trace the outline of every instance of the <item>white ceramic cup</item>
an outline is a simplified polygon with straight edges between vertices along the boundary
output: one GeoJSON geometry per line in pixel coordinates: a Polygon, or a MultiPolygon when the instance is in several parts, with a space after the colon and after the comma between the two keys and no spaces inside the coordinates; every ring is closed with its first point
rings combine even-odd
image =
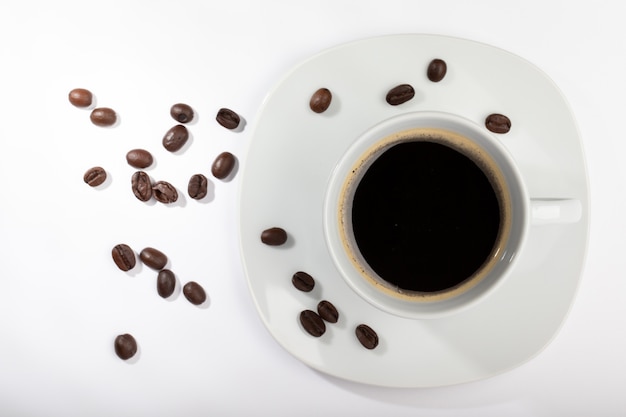
{"type": "Polygon", "coordinates": [[[530,198],[521,175],[513,158],[501,142],[506,135],[495,134],[471,121],[452,114],[437,112],[413,112],[390,118],[372,127],[357,138],[339,160],[330,178],[324,206],[324,225],[326,241],[330,254],[344,280],[357,294],[381,310],[400,316],[415,319],[436,318],[459,312],[481,301],[506,280],[524,246],[529,227],[544,224],[576,222],[581,218],[581,204],[579,200],[558,198],[536,200],[530,198]],[[422,293],[400,289],[381,278],[367,263],[358,249],[352,229],[351,214],[351,200],[360,179],[374,160],[381,154],[395,144],[421,136],[420,141],[432,133],[440,132],[443,143],[468,156],[489,174],[494,189],[500,189],[499,200],[501,211],[500,231],[492,252],[479,270],[459,286],[435,293],[422,293]]]}

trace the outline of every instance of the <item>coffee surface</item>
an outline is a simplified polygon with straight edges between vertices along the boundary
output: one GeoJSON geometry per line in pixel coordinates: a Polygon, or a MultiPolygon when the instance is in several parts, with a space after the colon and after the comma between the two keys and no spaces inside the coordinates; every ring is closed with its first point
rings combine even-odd
{"type": "Polygon", "coordinates": [[[487,176],[471,159],[449,146],[429,141],[409,141],[396,144],[385,151],[371,164],[356,187],[352,208],[352,227],[357,246],[367,264],[384,280],[400,289],[421,292],[437,292],[452,288],[469,278],[483,265],[490,255],[497,239],[500,226],[500,210],[497,196],[487,176]]]}

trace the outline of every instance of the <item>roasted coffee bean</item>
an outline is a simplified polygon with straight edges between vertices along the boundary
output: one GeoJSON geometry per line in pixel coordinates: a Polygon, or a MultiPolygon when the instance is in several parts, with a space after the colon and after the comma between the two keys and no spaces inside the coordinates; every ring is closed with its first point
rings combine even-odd
{"type": "Polygon", "coordinates": [[[376,332],[368,326],[364,324],[361,324],[356,327],[355,333],[357,338],[362,345],[366,348],[370,350],[376,348],[379,342],[378,336],[376,332]]]}
{"type": "Polygon", "coordinates": [[[194,199],[199,200],[203,198],[207,195],[208,189],[208,179],[204,175],[200,174],[194,174],[190,179],[188,185],[188,193],[190,197],[194,199]]]}
{"type": "Polygon", "coordinates": [[[217,156],[212,165],[211,169],[212,175],[219,179],[223,179],[227,177],[232,171],[236,163],[236,159],[234,155],[228,152],[223,152],[217,156]]]}
{"type": "Polygon", "coordinates": [[[221,108],[218,112],[216,118],[217,122],[224,127],[228,129],[235,129],[239,126],[240,122],[240,116],[233,111],[227,108],[221,108]]]}
{"type": "Polygon", "coordinates": [[[105,170],[101,167],[93,167],[86,171],[83,178],[85,183],[92,187],[100,186],[107,178],[107,174],[105,170]]]}
{"type": "Polygon", "coordinates": [[[399,105],[406,102],[410,100],[415,96],[415,92],[412,86],[408,84],[402,84],[393,88],[387,93],[386,100],[388,104],[393,105],[399,105]]]}
{"type": "Polygon", "coordinates": [[[171,296],[175,290],[176,284],[176,278],[174,274],[170,269],[164,269],[159,272],[157,278],[157,291],[159,295],[163,298],[167,298],[171,296]]]}
{"type": "Polygon", "coordinates": [[[119,244],[114,246],[112,250],[112,257],[115,264],[123,271],[128,271],[133,268],[136,264],[136,259],[134,251],[126,244],[119,244]]]}
{"type": "Polygon", "coordinates": [[[153,158],[150,152],[146,150],[142,149],[133,149],[126,154],[127,163],[133,167],[138,168],[146,168],[153,164],[153,158]]]}
{"type": "Polygon", "coordinates": [[[152,192],[155,199],[160,202],[164,204],[168,204],[176,202],[178,198],[178,194],[176,188],[168,182],[164,181],[159,181],[154,183],[152,187],[152,192]]]}
{"type": "Polygon", "coordinates": [[[180,123],[187,123],[193,120],[194,114],[193,109],[189,105],[182,103],[177,103],[172,106],[170,110],[170,114],[174,119],[180,123]]]}
{"type": "Polygon", "coordinates": [[[447,71],[447,66],[446,62],[440,59],[433,59],[430,63],[427,70],[427,76],[430,81],[434,82],[438,82],[442,80],[445,76],[447,71]]]}
{"type": "Polygon", "coordinates": [[[191,303],[195,305],[199,305],[205,302],[207,297],[205,292],[202,286],[196,282],[190,281],[184,285],[183,289],[183,293],[186,299],[191,303]]]}
{"type": "Polygon", "coordinates": [[[162,252],[154,248],[150,247],[145,247],[140,253],[140,258],[143,263],[147,266],[153,269],[157,270],[161,270],[167,265],[168,259],[166,255],[162,252]]]}
{"type": "Polygon", "coordinates": [[[327,110],[331,103],[332,95],[330,91],[326,88],[320,88],[313,94],[311,98],[309,103],[311,110],[317,113],[322,113],[327,110]]]}
{"type": "Polygon", "coordinates": [[[168,130],[162,139],[162,143],[166,150],[171,152],[175,152],[181,149],[185,145],[189,138],[189,131],[185,126],[181,125],[176,125],[168,130]]]}
{"type": "Polygon", "coordinates": [[[93,99],[93,95],[89,90],[81,88],[77,88],[70,91],[69,96],[69,100],[71,104],[77,107],[82,108],[88,107],[92,105],[93,99]]]}
{"type": "Polygon", "coordinates": [[[305,310],[300,313],[300,321],[304,329],[310,334],[315,337],[319,337],[323,335],[326,331],[326,327],[323,320],[318,314],[311,310],[305,310]]]}
{"type": "Polygon", "coordinates": [[[506,116],[501,114],[490,114],[485,121],[485,125],[487,129],[494,133],[503,134],[509,132],[511,127],[511,123],[510,119],[506,116]]]}
{"type": "Polygon", "coordinates": [[[261,241],[266,244],[272,246],[278,246],[284,244],[287,240],[287,234],[285,230],[281,228],[277,227],[273,227],[265,230],[261,233],[261,241]]]}
{"type": "Polygon", "coordinates": [[[337,323],[339,316],[338,312],[334,305],[330,302],[326,300],[323,300],[318,303],[317,310],[320,317],[324,320],[330,323],[337,323]]]}
{"type": "Polygon", "coordinates": [[[91,112],[90,117],[92,123],[98,126],[105,127],[114,125],[117,121],[117,116],[114,110],[110,108],[102,107],[100,108],[96,108],[91,112]]]}
{"type": "Polygon", "coordinates": [[[297,271],[292,277],[292,283],[294,287],[303,292],[308,292],[312,291],[315,285],[315,281],[313,277],[307,273],[302,271],[297,271]]]}
{"type": "Polygon", "coordinates": [[[135,339],[132,335],[128,334],[119,335],[115,338],[114,347],[115,351],[118,357],[124,360],[130,359],[136,354],[138,347],[137,343],[135,339]]]}
{"type": "Polygon", "coordinates": [[[152,195],[152,185],[149,175],[142,171],[138,171],[133,174],[131,181],[131,187],[134,195],[141,201],[145,202],[151,199],[152,195]]]}

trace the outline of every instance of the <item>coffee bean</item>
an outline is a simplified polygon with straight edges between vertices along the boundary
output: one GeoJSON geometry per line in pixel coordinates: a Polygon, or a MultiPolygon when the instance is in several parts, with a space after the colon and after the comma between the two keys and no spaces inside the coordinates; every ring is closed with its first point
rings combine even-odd
{"type": "Polygon", "coordinates": [[[393,88],[387,93],[386,100],[388,104],[393,105],[399,105],[406,102],[410,100],[415,96],[415,92],[412,86],[408,84],[402,84],[393,88]]]}
{"type": "Polygon", "coordinates": [[[355,333],[357,338],[362,345],[366,348],[370,350],[376,348],[379,342],[378,336],[376,332],[368,326],[364,324],[361,324],[356,327],[355,333]]]}
{"type": "Polygon", "coordinates": [[[174,273],[168,269],[164,269],[159,272],[157,278],[157,291],[159,295],[163,298],[167,298],[171,296],[175,289],[176,283],[176,279],[174,273]]]}
{"type": "Polygon", "coordinates": [[[151,199],[153,193],[152,190],[152,185],[149,175],[142,171],[138,171],[133,174],[131,181],[131,187],[134,195],[141,201],[145,202],[151,199]]]}
{"type": "Polygon", "coordinates": [[[160,202],[164,204],[168,204],[176,202],[178,198],[178,194],[176,188],[168,182],[164,181],[157,181],[152,187],[152,192],[155,199],[160,202]]]}
{"type": "Polygon", "coordinates": [[[112,257],[115,264],[123,271],[128,271],[133,268],[136,264],[136,259],[134,251],[126,244],[119,244],[114,246],[112,250],[112,257]]]}
{"type": "Polygon", "coordinates": [[[233,111],[227,108],[221,108],[218,112],[216,118],[217,122],[224,127],[228,129],[235,129],[239,126],[240,120],[240,116],[233,111]]]}
{"type": "Polygon", "coordinates": [[[438,82],[442,80],[445,76],[447,71],[447,66],[446,62],[440,59],[433,59],[430,63],[427,70],[427,76],[430,81],[434,82],[438,82]]]}
{"type": "Polygon", "coordinates": [[[142,149],[133,149],[126,154],[126,159],[128,164],[136,168],[146,168],[153,164],[153,158],[150,152],[146,150],[142,149]]]}
{"type": "Polygon", "coordinates": [[[223,152],[217,156],[212,165],[211,171],[214,176],[219,179],[223,179],[227,177],[232,171],[234,167],[236,162],[236,158],[231,153],[227,152],[223,152]]]}
{"type": "Polygon", "coordinates": [[[183,293],[186,299],[191,303],[195,305],[199,305],[205,302],[207,297],[205,292],[203,288],[197,282],[191,281],[184,285],[183,289],[183,293]]]}
{"type": "Polygon", "coordinates": [[[189,105],[182,103],[177,103],[172,106],[170,110],[170,114],[174,119],[180,123],[188,123],[193,119],[194,115],[193,109],[189,105]]]}
{"type": "Polygon", "coordinates": [[[304,292],[308,292],[312,291],[315,285],[315,281],[313,277],[307,273],[302,271],[300,271],[295,273],[292,277],[292,285],[299,290],[304,292]]]}
{"type": "Polygon", "coordinates": [[[305,310],[300,313],[300,321],[304,329],[310,334],[315,337],[319,337],[323,335],[326,331],[326,327],[323,320],[318,314],[311,310],[305,310]]]}
{"type": "Polygon", "coordinates": [[[316,113],[322,113],[327,110],[331,103],[332,95],[330,91],[326,88],[320,88],[313,94],[310,100],[310,109],[316,113]]]}
{"type": "Polygon", "coordinates": [[[77,88],[70,91],[69,96],[69,100],[71,104],[79,108],[83,108],[91,106],[93,99],[93,95],[89,90],[81,88],[77,88]]]}
{"type": "Polygon", "coordinates": [[[110,108],[103,107],[101,108],[96,108],[91,112],[90,117],[92,123],[98,126],[105,127],[111,126],[115,124],[117,120],[117,116],[114,110],[110,108]]]}
{"type": "Polygon", "coordinates": [[[93,167],[86,171],[83,178],[85,183],[92,187],[100,186],[107,178],[107,174],[105,170],[101,167],[93,167]]]}
{"type": "Polygon", "coordinates": [[[136,354],[138,348],[137,343],[135,339],[132,335],[128,334],[119,335],[115,338],[114,347],[115,351],[118,357],[124,360],[130,359],[132,357],[136,354]]]}
{"type": "Polygon", "coordinates": [[[166,255],[162,252],[156,249],[151,247],[147,247],[142,250],[139,255],[142,262],[147,266],[153,269],[157,270],[161,270],[167,265],[168,259],[166,255]]]}
{"type": "Polygon", "coordinates": [[[162,143],[166,150],[171,152],[175,152],[181,149],[185,145],[188,140],[189,136],[189,131],[185,126],[181,125],[176,125],[168,130],[162,139],[162,143]]]}
{"type": "Polygon", "coordinates": [[[188,185],[188,193],[190,197],[194,199],[199,200],[203,198],[207,195],[208,187],[208,179],[204,175],[200,174],[194,174],[190,179],[188,185]]]}
{"type": "Polygon", "coordinates": [[[337,323],[339,316],[338,312],[334,305],[330,302],[326,300],[323,300],[318,303],[317,310],[320,317],[324,320],[330,323],[337,323]]]}
{"type": "Polygon", "coordinates": [[[511,123],[510,119],[506,116],[501,114],[490,114],[485,121],[485,125],[487,129],[494,133],[503,134],[509,132],[511,127],[511,123]]]}
{"type": "Polygon", "coordinates": [[[265,230],[261,233],[261,241],[266,244],[272,246],[278,246],[284,244],[287,240],[287,234],[285,230],[281,228],[277,227],[273,227],[265,230]]]}

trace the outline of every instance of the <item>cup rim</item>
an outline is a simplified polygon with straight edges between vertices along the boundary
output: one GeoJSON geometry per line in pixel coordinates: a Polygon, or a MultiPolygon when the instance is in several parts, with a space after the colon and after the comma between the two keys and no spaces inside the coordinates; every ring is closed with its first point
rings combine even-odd
{"type": "Polygon", "coordinates": [[[525,240],[530,221],[529,208],[530,200],[522,178],[510,153],[494,134],[479,126],[472,121],[454,114],[443,112],[420,111],[406,113],[383,120],[360,134],[350,145],[338,160],[328,181],[324,202],[323,225],[325,240],[330,256],[342,277],[353,291],[362,298],[381,310],[403,317],[417,319],[438,318],[460,312],[478,303],[502,284],[513,267],[525,240]],[[348,175],[357,160],[371,147],[394,133],[417,128],[428,128],[448,130],[470,139],[478,136],[482,142],[477,146],[482,147],[486,142],[490,147],[489,151],[497,153],[498,167],[505,168],[512,209],[510,214],[512,226],[503,250],[495,264],[499,266],[500,276],[494,277],[495,271],[485,273],[490,278],[480,280],[461,294],[439,300],[423,300],[413,297],[396,297],[378,289],[361,274],[350,258],[341,239],[341,231],[338,207],[341,201],[341,194],[348,175]]]}

